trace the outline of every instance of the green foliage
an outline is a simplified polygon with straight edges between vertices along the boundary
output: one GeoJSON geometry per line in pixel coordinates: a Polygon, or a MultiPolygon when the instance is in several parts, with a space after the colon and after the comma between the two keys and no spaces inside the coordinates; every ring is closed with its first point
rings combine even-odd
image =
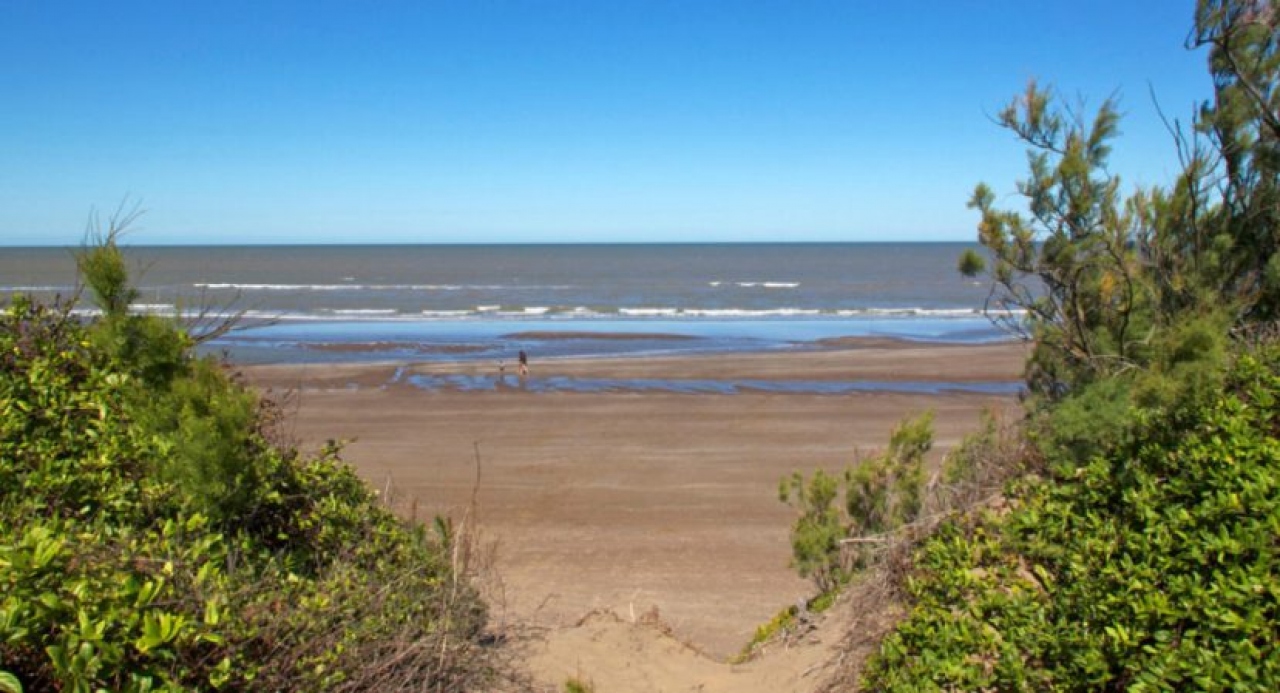
{"type": "Polygon", "coordinates": [[[117,370],[129,373],[154,389],[162,390],[181,377],[187,375],[191,365],[190,352],[192,340],[170,320],[152,315],[107,314],[103,317],[89,334],[95,348],[110,359],[117,370]]]}
{"type": "Polygon", "coordinates": [[[1280,406],[1280,350],[1241,358],[1231,373],[1224,393],[1204,401],[1188,401],[1173,411],[1137,409],[1129,413],[1130,432],[1067,480],[1026,482],[1015,494],[1016,509],[1007,517],[986,516],[972,523],[951,525],[921,548],[910,588],[916,603],[909,619],[886,642],[868,672],[867,687],[876,690],[1066,690],[1126,688],[1136,690],[1276,690],[1280,682],[1280,547],[1275,540],[1280,524],[1280,406]]]}
{"type": "Polygon", "coordinates": [[[970,497],[976,494],[988,493],[993,489],[999,489],[1007,478],[1025,471],[1020,465],[1025,461],[1021,448],[1021,430],[1003,426],[997,414],[990,410],[984,410],[981,415],[981,428],[969,434],[944,458],[941,477],[942,489],[951,496],[943,505],[947,507],[969,507],[963,499],[978,500],[970,497]]]}
{"type": "Polygon", "coordinates": [[[448,561],[449,549],[391,515],[332,448],[310,459],[269,444],[257,399],[210,361],[194,360],[180,346],[186,342],[165,322],[110,315],[86,328],[64,308],[38,306],[18,296],[0,317],[0,667],[27,690],[114,691],[241,690],[395,690],[413,686],[456,691],[492,675],[477,644],[486,618],[484,607],[448,561]],[[155,369],[124,354],[171,353],[173,368],[155,369]],[[116,348],[120,328],[138,326],[136,351],[116,348]]]}
{"type": "MultiPolygon", "coordinates": [[[[1008,490],[1008,513],[987,510],[951,522],[920,548],[908,586],[914,608],[866,669],[865,687],[872,690],[1201,690],[1270,691],[1280,689],[1280,353],[1274,322],[1280,312],[1280,41],[1280,4],[1272,0],[1200,0],[1189,45],[1208,47],[1214,94],[1197,112],[1191,136],[1173,127],[1183,169],[1170,187],[1138,191],[1122,202],[1105,164],[1117,117],[1108,101],[1090,123],[1053,107],[1051,94],[1033,85],[1001,115],[1002,123],[1032,147],[1030,177],[1019,184],[1030,215],[996,209],[992,190],[980,185],[971,204],[981,212],[980,239],[991,253],[995,306],[1026,313],[996,313],[1036,341],[1027,376],[1034,394],[1025,465],[1049,474],[1022,479],[1008,490]]],[[[961,476],[981,467],[981,457],[964,456],[956,465],[961,476]]]]}
{"type": "Polygon", "coordinates": [[[84,247],[77,255],[77,267],[81,277],[91,291],[98,306],[107,317],[118,318],[127,315],[130,304],[137,299],[138,293],[130,282],[128,269],[123,251],[118,245],[118,239],[130,222],[138,216],[136,210],[123,218],[118,215],[112,218],[109,229],[104,232],[92,232],[84,247]]]}
{"type": "Polygon", "coordinates": [[[848,538],[885,533],[914,521],[923,509],[924,457],[932,445],[932,411],[901,423],[892,433],[887,451],[860,461],[838,478],[818,469],[807,481],[799,471],[780,481],[779,500],[793,506],[798,512],[791,534],[794,566],[802,576],[812,578],[820,591],[826,593],[838,589],[865,563],[864,552],[847,547],[848,538]],[[839,508],[836,501],[843,490],[845,501],[839,508]]]}
{"type": "Polygon", "coordinates": [[[1118,131],[1119,114],[1111,101],[1104,102],[1091,121],[1066,116],[1054,109],[1052,94],[1031,82],[1024,94],[1000,113],[1000,122],[1031,146],[1029,176],[1017,186],[1026,201],[1030,216],[996,208],[994,191],[979,184],[969,204],[980,212],[979,240],[993,254],[994,318],[1036,339],[1036,351],[1029,370],[1029,382],[1034,392],[1053,397],[1145,359],[1145,340],[1151,327],[1150,292],[1142,280],[1142,261],[1131,240],[1144,228],[1135,207],[1118,199],[1119,179],[1106,173],[1111,140],[1118,131]]]}
{"type": "Polygon", "coordinates": [[[595,693],[595,687],[593,683],[589,681],[584,681],[577,676],[568,678],[565,682],[563,687],[564,693],[595,693]]]}
{"type": "Polygon", "coordinates": [[[1280,220],[1280,115],[1280,54],[1275,37],[1280,29],[1280,13],[1275,0],[1202,0],[1197,5],[1194,28],[1188,43],[1193,47],[1207,47],[1214,90],[1213,99],[1202,106],[1195,122],[1196,131],[1208,143],[1194,142],[1189,162],[1171,198],[1174,211],[1161,218],[1179,221],[1182,231],[1163,247],[1161,259],[1174,266],[1189,265],[1202,270],[1215,293],[1244,297],[1245,317],[1254,320],[1273,320],[1280,316],[1280,262],[1276,258],[1280,220]]]}
{"type": "Polygon", "coordinates": [[[957,264],[957,270],[963,275],[967,277],[974,277],[985,271],[986,267],[986,262],[982,256],[972,249],[966,249],[961,255],[957,264]]]}
{"type": "Polygon", "coordinates": [[[852,524],[851,531],[857,535],[878,534],[914,520],[921,512],[924,456],[932,446],[932,411],[904,422],[892,431],[888,450],[884,454],[872,457],[846,470],[846,513],[852,524]]]}
{"type": "Polygon", "coordinates": [[[1041,454],[1052,466],[1060,467],[1069,475],[1084,461],[1122,444],[1132,428],[1134,412],[1138,410],[1168,410],[1210,397],[1220,392],[1228,350],[1228,329],[1219,313],[1201,317],[1187,316],[1180,325],[1170,327],[1152,341],[1151,352],[1157,356],[1145,368],[1129,370],[1078,388],[1066,395],[1052,407],[1035,413],[1031,432],[1041,454]]]}
{"type": "Polygon", "coordinates": [[[1036,441],[1048,459],[1063,463],[1069,475],[1080,460],[1087,460],[1119,444],[1132,428],[1131,383],[1117,377],[1099,382],[1081,390],[1057,404],[1049,415],[1039,417],[1033,434],[1037,436],[1036,441]]]}
{"type": "MultiPolygon", "coordinates": [[[[748,662],[757,654],[759,648],[776,637],[792,628],[795,624],[798,611],[795,606],[789,606],[779,611],[770,621],[757,627],[752,638],[742,649],[739,653],[730,659],[730,663],[737,664],[748,662]]],[[[828,592],[823,594],[834,594],[834,592],[828,592]]]]}
{"type": "Polygon", "coordinates": [[[805,606],[808,611],[815,614],[819,614],[824,612],[831,608],[836,602],[838,595],[836,592],[825,592],[814,596],[807,601],[805,606]]]}
{"type": "Polygon", "coordinates": [[[811,577],[822,591],[834,589],[846,579],[848,573],[840,541],[847,537],[846,522],[835,505],[837,494],[837,479],[818,469],[807,482],[799,471],[780,481],[779,500],[794,506],[800,512],[792,528],[793,565],[802,577],[811,577]]]}
{"type": "MultiPolygon", "coordinates": [[[[1033,84],[1000,114],[1000,122],[1029,146],[1030,175],[1017,184],[1029,213],[996,209],[993,190],[979,184],[969,205],[980,212],[979,239],[992,255],[993,317],[1035,339],[1036,349],[1027,373],[1033,392],[1052,401],[1091,383],[1135,368],[1168,367],[1171,352],[1158,348],[1166,333],[1178,330],[1189,316],[1231,325],[1280,318],[1280,166],[1280,88],[1280,57],[1275,39],[1280,20],[1275,2],[1204,0],[1198,6],[1191,45],[1208,47],[1215,97],[1199,109],[1191,134],[1174,130],[1183,169],[1170,187],[1138,190],[1123,201],[1118,194],[1120,180],[1108,172],[1107,161],[1120,116],[1110,99],[1087,121],[1078,110],[1057,107],[1053,93],[1033,84]]],[[[968,252],[961,260],[961,271],[970,275],[977,266],[968,252]]]]}
{"type": "MultiPolygon", "coordinates": [[[[796,626],[803,612],[796,604],[782,609],[767,622],[757,627],[752,638],[739,653],[730,659],[730,663],[737,664],[749,661],[757,655],[761,646],[790,631],[796,626]]],[[[812,614],[821,614],[834,606],[840,594],[836,589],[820,592],[805,602],[803,611],[812,614]]]]}

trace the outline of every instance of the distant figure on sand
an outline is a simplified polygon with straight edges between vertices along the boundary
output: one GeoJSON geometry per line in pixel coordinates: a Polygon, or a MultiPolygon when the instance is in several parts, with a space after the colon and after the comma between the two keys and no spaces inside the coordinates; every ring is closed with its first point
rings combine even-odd
{"type": "Polygon", "coordinates": [[[521,350],[518,355],[519,369],[519,373],[522,377],[528,375],[528,358],[525,351],[521,350]]]}

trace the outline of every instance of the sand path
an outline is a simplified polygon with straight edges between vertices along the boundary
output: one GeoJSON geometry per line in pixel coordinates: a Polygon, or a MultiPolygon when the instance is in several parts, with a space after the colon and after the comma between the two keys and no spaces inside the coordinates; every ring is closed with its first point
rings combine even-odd
{"type": "MultiPolygon", "coordinates": [[[[553,688],[572,675],[595,681],[600,691],[661,690],[812,691],[820,662],[848,620],[831,632],[814,632],[808,645],[769,655],[768,664],[725,665],[748,641],[757,626],[810,593],[810,586],[789,568],[788,532],[793,512],[777,500],[777,481],[794,470],[841,470],[855,460],[856,451],[883,447],[894,424],[908,414],[934,409],[937,448],[943,451],[977,426],[982,408],[1015,409],[1014,397],[973,394],[868,393],[837,395],[742,392],[732,395],[661,392],[528,392],[513,389],[491,392],[425,391],[406,383],[408,373],[483,374],[492,364],[453,363],[407,366],[275,366],[246,369],[251,381],[263,387],[297,390],[288,426],[305,447],[333,438],[352,440],[344,454],[375,487],[391,489],[401,511],[419,518],[466,513],[475,492],[477,520],[491,546],[497,580],[490,585],[495,621],[541,634],[527,654],[536,675],[553,688]],[[662,628],[635,625],[656,616],[662,628]]],[[[537,362],[531,377],[927,381],[1016,381],[1024,353],[1018,345],[955,346],[854,342],[828,351],[715,357],[537,362]]]]}

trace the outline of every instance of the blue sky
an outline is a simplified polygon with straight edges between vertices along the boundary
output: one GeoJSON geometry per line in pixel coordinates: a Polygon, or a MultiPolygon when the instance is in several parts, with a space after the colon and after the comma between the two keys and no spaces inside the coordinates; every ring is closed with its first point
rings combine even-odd
{"type": "Polygon", "coordinates": [[[1149,93],[1154,90],[1165,113],[1184,119],[1211,88],[1202,54],[1183,49],[1194,3],[1170,0],[730,2],[689,0],[518,2],[79,2],[0,0],[0,246],[79,243],[92,208],[109,212],[124,198],[139,200],[147,212],[128,238],[130,243],[549,242],[971,240],[977,217],[964,203],[979,180],[1010,196],[1026,165],[1021,146],[991,118],[1033,76],[1092,108],[1116,93],[1125,116],[1111,167],[1131,185],[1165,182],[1178,165],[1149,93]]]}

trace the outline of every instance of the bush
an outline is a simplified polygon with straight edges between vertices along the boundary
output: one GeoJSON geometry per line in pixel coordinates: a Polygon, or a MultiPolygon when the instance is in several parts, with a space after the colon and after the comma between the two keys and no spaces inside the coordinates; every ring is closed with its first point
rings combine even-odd
{"type": "Polygon", "coordinates": [[[492,684],[496,674],[480,644],[486,609],[449,560],[450,545],[394,518],[331,447],[312,459],[269,445],[257,399],[210,361],[192,359],[179,345],[188,343],[175,328],[155,318],[110,317],[84,327],[63,308],[38,306],[18,296],[0,317],[0,668],[28,690],[113,691],[244,690],[459,690],[492,684]],[[172,354],[172,368],[152,369],[153,361],[128,359],[142,353],[172,354]]]}
{"type": "Polygon", "coordinates": [[[808,481],[799,471],[779,482],[779,499],[799,511],[791,532],[794,565],[802,577],[812,578],[820,592],[829,592],[842,586],[866,562],[866,552],[848,544],[850,538],[881,534],[913,522],[920,514],[923,505],[924,457],[932,445],[932,411],[902,423],[892,431],[888,448],[884,453],[861,460],[837,479],[818,469],[808,481]],[[841,490],[846,501],[839,507],[835,504],[841,490]]]}
{"type": "MultiPolygon", "coordinates": [[[[1027,370],[1032,399],[1024,466],[1050,472],[1045,478],[1026,478],[1009,490],[1012,512],[987,511],[949,524],[917,552],[917,571],[908,582],[915,609],[869,667],[865,685],[873,690],[1280,690],[1280,447],[1278,427],[1280,278],[1276,229],[1280,213],[1280,118],[1279,7],[1275,1],[1200,0],[1188,44],[1207,48],[1214,94],[1198,109],[1189,135],[1176,124],[1172,131],[1183,168],[1170,186],[1137,191],[1124,201],[1106,164],[1119,116],[1110,100],[1088,122],[1076,111],[1052,108],[1053,92],[1032,85],[1000,115],[1001,123],[1029,145],[1030,176],[1017,185],[1028,212],[997,209],[993,191],[979,185],[971,203],[980,213],[979,238],[991,258],[992,300],[997,319],[1036,341],[1027,370]]],[[[965,256],[961,271],[982,271],[979,263],[965,256]]]]}
{"type": "Polygon", "coordinates": [[[1275,539],[1280,522],[1280,407],[1280,349],[1241,357],[1229,374],[1226,392],[1208,401],[1189,401],[1172,411],[1134,408],[1127,414],[1132,428],[1116,445],[1078,469],[1070,480],[1025,482],[1013,494],[1016,509],[1006,518],[989,514],[967,523],[953,524],[922,547],[917,556],[918,573],[909,583],[915,606],[909,619],[883,645],[864,682],[873,690],[918,690],[922,687],[967,690],[1276,690],[1280,685],[1280,549],[1275,539]]]}

